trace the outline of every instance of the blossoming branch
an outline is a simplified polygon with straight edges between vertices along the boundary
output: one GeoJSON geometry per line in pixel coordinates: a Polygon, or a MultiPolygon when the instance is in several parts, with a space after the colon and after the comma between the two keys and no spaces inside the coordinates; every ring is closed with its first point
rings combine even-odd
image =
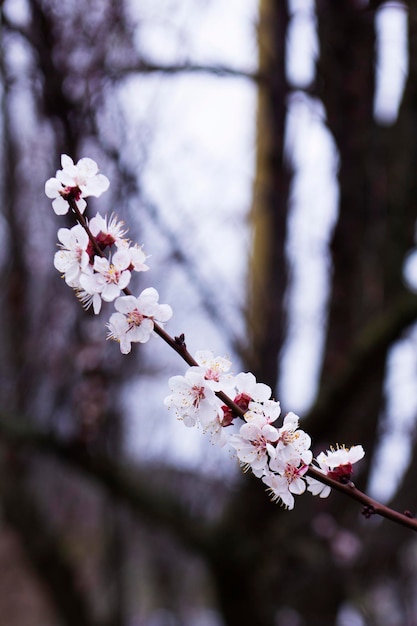
{"type": "Polygon", "coordinates": [[[147,256],[142,247],[129,241],[124,224],[113,215],[109,219],[98,214],[89,221],[84,215],[87,204],[85,198],[92,196],[98,197],[108,189],[110,183],[92,159],[82,158],[75,164],[69,156],[61,155],[61,169],[45,183],[45,190],[57,215],[74,214],[76,223],[72,228],[60,228],[58,232],[59,248],[54,257],[54,265],[85,308],[91,307],[96,315],[100,313],[103,303],[113,303],[114,309],[107,323],[107,338],[118,342],[122,353],[129,354],[133,343],[146,343],[154,333],[161,338],[183,358],[189,366],[184,375],[173,376],[169,381],[170,393],[164,402],[187,427],[199,427],[217,444],[231,447],[243,468],[250,471],[264,483],[272,498],[290,509],[294,509],[295,497],[307,491],[322,498],[326,498],[334,487],[364,504],[365,517],[377,513],[417,531],[417,520],[407,513],[398,513],[376,502],[357,489],[352,482],[353,465],[362,459],[365,454],[361,444],[348,448],[342,445],[321,453],[313,460],[310,435],[300,428],[298,416],[291,412],[281,418],[280,402],[272,398],[272,389],[249,372],[231,373],[232,361],[202,349],[193,356],[187,350],[183,335],[173,338],[163,329],[174,313],[169,305],[159,303],[159,294],[154,287],[145,289],[136,297],[129,289],[133,273],[148,271],[147,256]]]}

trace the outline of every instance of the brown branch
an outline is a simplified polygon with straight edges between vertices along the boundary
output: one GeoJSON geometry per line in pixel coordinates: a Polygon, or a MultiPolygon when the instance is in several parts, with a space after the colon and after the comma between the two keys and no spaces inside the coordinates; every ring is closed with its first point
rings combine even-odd
{"type": "Polygon", "coordinates": [[[364,493],[356,488],[354,484],[350,481],[346,483],[342,483],[334,480],[320,471],[312,467],[308,468],[307,475],[323,483],[355,500],[364,505],[363,514],[367,517],[376,514],[413,530],[417,532],[417,519],[408,512],[400,513],[382,504],[368,496],[364,493]]]}

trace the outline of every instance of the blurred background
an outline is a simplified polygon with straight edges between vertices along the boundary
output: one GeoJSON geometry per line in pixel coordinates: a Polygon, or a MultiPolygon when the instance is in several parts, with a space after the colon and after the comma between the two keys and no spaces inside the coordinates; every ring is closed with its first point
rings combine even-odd
{"type": "Polygon", "coordinates": [[[156,337],[123,358],[116,343],[104,341],[111,304],[97,317],[85,311],[53,267],[57,228],[72,225],[69,217],[56,217],[44,192],[44,183],[60,166],[60,154],[95,159],[112,184],[105,196],[89,201],[88,216],[115,212],[128,226],[130,239],[144,246],[151,270],[134,278],[134,292],[153,285],[175,313],[167,328],[171,335],[184,334],[189,351],[207,349],[232,359],[234,372],[250,371],[272,387],[284,410],[298,412],[317,452],[334,443],[363,444],[367,454],[355,479],[357,486],[397,509],[416,514],[417,317],[415,227],[417,212],[417,7],[415,3],[360,0],[72,0],[3,0],[1,37],[0,394],[0,615],[5,626],[412,626],[417,624],[417,543],[412,531],[378,519],[365,519],[358,504],[334,492],[326,501],[304,495],[291,513],[270,502],[260,481],[242,472],[228,450],[213,447],[201,431],[188,430],[163,406],[170,376],[185,373],[185,364],[156,337]]]}

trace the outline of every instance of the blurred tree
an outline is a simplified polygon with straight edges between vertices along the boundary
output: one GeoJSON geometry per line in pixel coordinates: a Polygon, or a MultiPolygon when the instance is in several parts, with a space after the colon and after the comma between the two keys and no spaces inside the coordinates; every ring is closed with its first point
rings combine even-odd
{"type": "MultiPolygon", "coordinates": [[[[86,314],[50,268],[57,222],[43,196],[42,182],[58,167],[59,153],[93,156],[113,182],[107,208],[119,207],[128,224],[133,200],[141,199],[141,170],[131,166],[124,152],[135,146],[145,160],[146,141],[128,144],[130,131],[117,105],[119,83],[137,75],[201,73],[252,81],[258,88],[256,166],[251,213],[252,247],[249,262],[246,341],[231,340],[232,349],[239,345],[243,367],[278,390],[281,384],[280,359],[288,331],[288,293],[293,283],[286,250],[292,207],[293,171],[285,141],[290,97],[294,89],[287,75],[291,6],[284,0],[259,0],[258,69],[254,74],[225,66],[184,63],[165,66],[140,55],[127,5],[113,0],[93,0],[89,3],[30,0],[19,10],[8,1],[2,3],[1,107],[2,147],[1,253],[0,360],[1,505],[3,514],[0,541],[0,564],[14,557],[25,582],[12,599],[7,571],[0,581],[0,606],[9,626],[46,625],[124,626],[128,624],[198,624],[204,608],[214,608],[213,623],[290,626],[343,624],[343,611],[355,611],[357,624],[413,624],[417,619],[414,597],[417,580],[413,556],[417,547],[411,532],[387,522],[361,519],[357,504],[336,493],[324,502],[305,496],[290,513],[269,502],[259,481],[246,475],[231,483],[173,467],[128,460],[123,445],[124,425],[122,409],[127,382],[160,365],[147,365],[138,352],[124,360],[103,340],[102,321],[86,314]]],[[[414,244],[417,98],[417,10],[412,3],[400,5],[407,12],[409,69],[396,123],[381,125],[374,116],[376,80],[376,17],[384,2],[315,0],[319,49],[316,78],[305,91],[324,105],[326,125],[338,152],[338,215],[328,254],[332,265],[321,372],[316,399],[304,421],[318,449],[331,443],[364,444],[367,462],[357,482],[365,489],[376,461],[385,412],[386,362],[391,348],[417,319],[417,298],[405,289],[402,279],[404,257],[414,244]]],[[[148,216],[199,293],[217,326],[221,316],[210,295],[215,287],[203,283],[181,246],[183,232],[173,234],[155,207],[148,207],[148,216]]],[[[417,450],[391,501],[395,508],[417,510],[417,497],[413,482],[417,461],[417,450]]]]}

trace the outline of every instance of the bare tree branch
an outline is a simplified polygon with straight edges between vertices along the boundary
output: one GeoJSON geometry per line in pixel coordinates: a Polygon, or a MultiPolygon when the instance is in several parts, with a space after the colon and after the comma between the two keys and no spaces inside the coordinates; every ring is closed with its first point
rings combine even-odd
{"type": "Polygon", "coordinates": [[[116,81],[133,74],[150,74],[157,73],[169,75],[182,74],[206,74],[221,77],[241,78],[252,81],[256,83],[260,83],[266,79],[258,72],[251,72],[219,64],[205,65],[196,64],[189,62],[168,65],[152,63],[152,62],[143,58],[141,58],[128,65],[119,66],[113,65],[106,68],[106,75],[110,78],[116,81]]]}

